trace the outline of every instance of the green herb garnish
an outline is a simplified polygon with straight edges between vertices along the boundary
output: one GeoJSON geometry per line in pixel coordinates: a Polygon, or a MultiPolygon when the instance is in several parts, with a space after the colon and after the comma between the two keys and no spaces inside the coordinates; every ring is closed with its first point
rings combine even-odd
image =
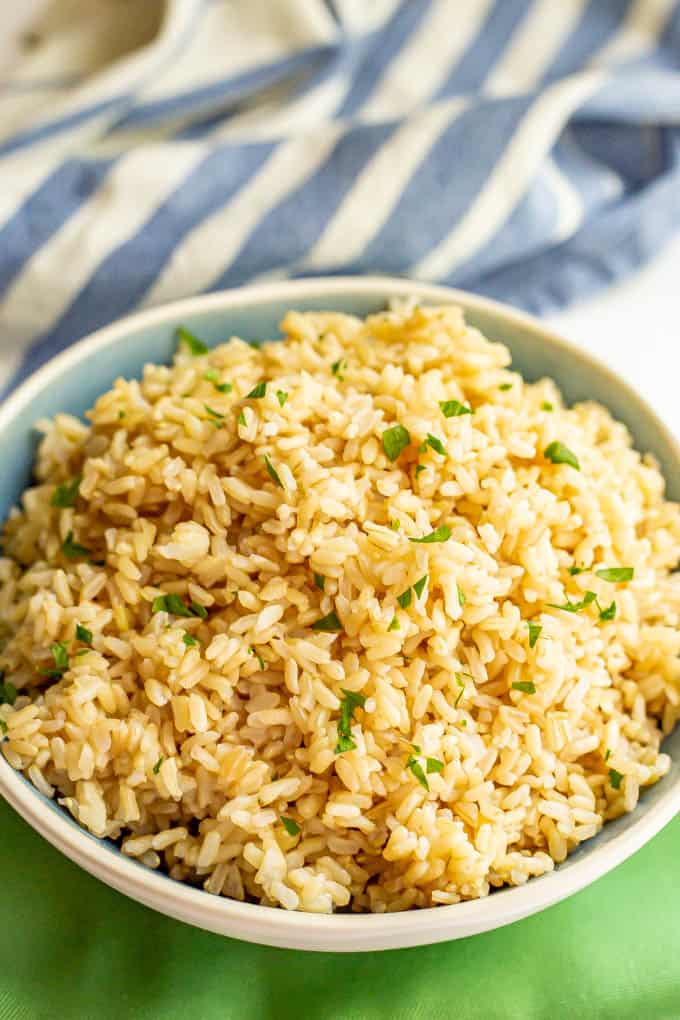
{"type": "Polygon", "coordinates": [[[243,411],[241,411],[238,416],[237,420],[239,425],[244,426],[248,425],[247,424],[246,419],[243,411]]]}
{"type": "Polygon", "coordinates": [[[68,668],[69,664],[68,652],[66,642],[55,642],[51,644],[51,651],[54,662],[54,668],[40,670],[45,675],[52,678],[61,678],[68,668]]]}
{"type": "Polygon", "coordinates": [[[346,360],[342,358],[332,363],[331,368],[332,374],[338,377],[339,381],[344,381],[344,377],[342,373],[346,370],[347,365],[346,360]]]}
{"type": "Polygon", "coordinates": [[[229,393],[234,388],[230,382],[220,383],[219,378],[220,380],[219,374],[216,370],[210,369],[204,373],[203,378],[205,380],[211,382],[216,390],[221,393],[229,393]]]}
{"type": "Polygon", "coordinates": [[[7,734],[8,732],[8,727],[6,722],[2,719],[0,719],[0,731],[3,735],[3,736],[7,734]]]}
{"type": "Polygon", "coordinates": [[[313,630],[325,632],[339,632],[343,630],[342,624],[334,611],[331,612],[311,625],[313,630]]]}
{"type": "Polygon", "coordinates": [[[548,401],[543,401],[541,405],[541,409],[545,411],[550,412],[554,411],[554,405],[548,401]]]}
{"type": "Polygon", "coordinates": [[[607,622],[615,619],[617,610],[616,602],[613,600],[608,608],[599,610],[599,618],[601,622],[607,622]]]}
{"type": "Polygon", "coordinates": [[[5,704],[14,705],[17,697],[17,690],[14,684],[9,681],[4,681],[4,671],[0,670],[0,704],[5,704]]]}
{"type": "Polygon", "coordinates": [[[500,391],[507,391],[511,389],[514,383],[508,382],[499,385],[499,387],[498,387],[500,391]]]}
{"type": "Polygon", "coordinates": [[[544,449],[544,456],[549,460],[555,464],[566,464],[580,471],[580,464],[575,454],[567,447],[562,443],[558,441],[553,441],[544,449]]]}
{"type": "Polygon", "coordinates": [[[154,775],[158,775],[161,767],[165,759],[164,756],[160,756],[154,765],[152,770],[154,775]]]}
{"type": "Polygon", "coordinates": [[[438,773],[442,772],[444,768],[444,764],[441,760],[434,758],[430,757],[426,757],[426,770],[427,774],[438,773]]]}
{"type": "Polygon", "coordinates": [[[623,775],[615,769],[611,768],[609,770],[609,780],[611,785],[614,790],[619,790],[623,779],[623,775]]]}
{"type": "Polygon", "coordinates": [[[569,600],[564,604],[557,604],[547,603],[549,607],[574,613],[578,612],[590,605],[596,601],[596,594],[591,591],[587,591],[581,601],[577,602],[573,602],[569,600]]]}
{"type": "Polygon", "coordinates": [[[468,674],[463,674],[456,672],[455,675],[456,683],[460,689],[458,694],[454,703],[454,708],[457,708],[465,692],[465,681],[463,677],[468,674]]]}
{"type": "Polygon", "coordinates": [[[179,327],[177,331],[178,338],[181,343],[185,344],[192,356],[201,356],[207,354],[209,349],[205,343],[184,327],[179,327]]]}
{"type": "Polygon", "coordinates": [[[246,395],[245,399],[259,399],[264,397],[266,393],[266,389],[267,385],[266,382],[260,382],[246,395]]]}
{"type": "Polygon", "coordinates": [[[439,454],[445,457],[447,456],[447,451],[442,441],[435,436],[427,432],[427,444],[439,454]]]}
{"type": "Polygon", "coordinates": [[[604,757],[604,761],[607,762],[612,755],[612,751],[609,747],[606,752],[604,757]]]}
{"type": "Polygon", "coordinates": [[[395,631],[400,629],[399,621],[396,613],[393,618],[388,627],[388,631],[395,631]]]}
{"type": "Polygon", "coordinates": [[[293,837],[299,834],[301,830],[297,823],[291,817],[285,816],[281,816],[281,821],[288,834],[293,837]]]}
{"type": "Polygon", "coordinates": [[[534,648],[542,630],[542,626],[538,624],[528,621],[529,637],[529,644],[530,648],[534,648]]]}
{"type": "Polygon", "coordinates": [[[396,532],[399,531],[401,526],[401,522],[397,519],[394,519],[390,521],[390,529],[396,532]]]}
{"type": "Polygon", "coordinates": [[[421,464],[417,464],[419,465],[416,465],[415,471],[416,479],[420,474],[420,473],[426,470],[426,466],[421,464]]]}
{"type": "Polygon", "coordinates": [[[455,417],[474,413],[474,411],[457,400],[449,400],[447,401],[440,401],[439,405],[443,415],[447,418],[455,417]]]}
{"type": "Polygon", "coordinates": [[[206,619],[208,615],[208,612],[206,608],[195,601],[191,599],[190,605],[190,609],[192,614],[202,619],[206,619]]]}
{"type": "Polygon", "coordinates": [[[466,602],[466,597],[459,584],[456,584],[458,602],[461,609],[465,606],[466,602]]]}
{"type": "Polygon", "coordinates": [[[334,753],[339,754],[349,750],[356,749],[356,745],[351,735],[351,724],[353,720],[354,711],[359,707],[363,708],[367,699],[359,693],[347,690],[343,688],[341,692],[344,696],[340,704],[340,716],[337,726],[338,741],[334,753]]]}
{"type": "Polygon", "coordinates": [[[283,407],[288,399],[289,394],[285,391],[281,390],[276,390],[276,396],[279,403],[280,407],[283,407]]]}
{"type": "Polygon", "coordinates": [[[394,462],[410,442],[410,436],[408,431],[404,426],[397,424],[383,431],[382,436],[382,443],[384,451],[390,461],[394,462]]]}
{"type": "Polygon", "coordinates": [[[204,403],[204,408],[212,420],[212,422],[216,427],[221,428],[224,421],[225,415],[215,410],[208,405],[204,403]]]}
{"type": "MultiPolygon", "coordinates": [[[[413,754],[410,754],[407,760],[406,766],[422,786],[429,791],[429,784],[424,770],[417,756],[413,754]]],[[[420,750],[417,745],[413,745],[417,752],[420,750]]]]}
{"type": "Polygon", "coordinates": [[[265,665],[263,657],[251,646],[248,649],[250,654],[255,656],[258,662],[260,670],[264,671],[265,665]]]}
{"type": "Polygon", "coordinates": [[[182,640],[184,644],[188,647],[196,646],[198,643],[197,639],[192,635],[184,632],[182,640]]]}
{"type": "Polygon", "coordinates": [[[512,689],[520,691],[524,693],[531,694],[536,694],[536,689],[535,684],[531,681],[518,681],[512,683],[512,689]]]}
{"type": "Polygon", "coordinates": [[[264,457],[264,459],[267,471],[270,477],[278,487],[282,488],[284,487],[279,476],[270,459],[266,454],[264,457]]]}
{"type": "Polygon", "coordinates": [[[397,597],[397,600],[402,609],[406,609],[410,606],[412,599],[412,591],[409,586],[402,594],[397,597]]]}
{"type": "Polygon", "coordinates": [[[451,534],[450,528],[446,525],[441,525],[433,531],[419,538],[410,537],[409,541],[413,543],[427,544],[434,543],[442,543],[448,540],[451,534]]]}
{"type": "Polygon", "coordinates": [[[51,498],[51,505],[55,507],[64,508],[73,507],[77,498],[82,480],[82,476],[80,475],[68,482],[64,482],[60,484],[55,488],[51,498]]]}
{"type": "Polygon", "coordinates": [[[604,568],[596,571],[596,576],[605,581],[615,583],[620,583],[632,580],[634,576],[634,567],[616,567],[614,568],[604,568]]]}
{"type": "Polygon", "coordinates": [[[62,554],[68,559],[73,560],[88,557],[91,550],[73,541],[73,533],[70,529],[62,545],[62,554]]]}
{"type": "Polygon", "coordinates": [[[314,573],[313,575],[315,587],[321,591],[324,591],[325,583],[325,577],[318,573],[314,573]]]}
{"type": "Polygon", "coordinates": [[[571,576],[576,576],[586,571],[588,569],[583,566],[571,566],[568,571],[571,576]]]}
{"type": "Polygon", "coordinates": [[[192,615],[191,611],[185,604],[179,594],[164,594],[153,599],[152,606],[152,613],[163,611],[177,616],[188,617],[192,615]]]}
{"type": "Polygon", "coordinates": [[[414,583],[413,588],[417,598],[421,597],[428,580],[428,574],[427,574],[414,583]]]}
{"type": "Polygon", "coordinates": [[[78,623],[76,626],[76,639],[87,645],[92,645],[93,636],[92,632],[84,626],[78,623]]]}

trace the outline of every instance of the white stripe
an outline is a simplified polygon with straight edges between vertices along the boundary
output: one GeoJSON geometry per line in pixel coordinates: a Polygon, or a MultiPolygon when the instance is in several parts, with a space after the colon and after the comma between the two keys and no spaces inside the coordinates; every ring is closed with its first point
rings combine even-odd
{"type": "Polygon", "coordinates": [[[205,155],[205,146],[185,143],[154,149],[150,146],[134,151],[116,166],[100,188],[28,262],[0,305],[2,323],[28,342],[32,336],[48,328],[57,320],[102,261],[117,247],[134,234],[205,155]]]}
{"type": "Polygon", "coordinates": [[[500,58],[487,78],[484,87],[484,91],[498,96],[528,91],[540,80],[558,53],[563,42],[574,28],[589,0],[537,0],[513,34],[500,58]]]}
{"type": "Polygon", "coordinates": [[[479,0],[458,4],[454,14],[450,0],[438,0],[402,50],[392,62],[372,95],[362,107],[360,119],[376,121],[404,115],[429,99],[450,75],[453,67],[478,32],[492,4],[492,0],[479,0]]]}
{"type": "Polygon", "coordinates": [[[554,231],[553,240],[561,242],[572,236],[583,221],[584,215],[583,205],[580,196],[569,180],[558,167],[550,157],[546,162],[544,168],[545,177],[557,204],[557,221],[554,231]]]}
{"type": "Polygon", "coordinates": [[[144,300],[145,306],[196,292],[206,288],[231,265],[243,243],[267,212],[307,179],[327,158],[342,130],[339,124],[314,134],[281,144],[261,169],[226,206],[199,225],[176,247],[169,262],[144,300]]]}
{"type": "Polygon", "coordinates": [[[359,0],[335,0],[341,21],[345,29],[352,34],[363,34],[377,29],[384,25],[396,12],[402,0],[359,0]]]}
{"type": "Polygon", "coordinates": [[[386,142],[363,170],[315,246],[295,269],[330,268],[357,257],[379,231],[392,212],[411,176],[441,133],[466,104],[461,99],[435,105],[429,110],[410,119],[386,142]]]}
{"type": "Polygon", "coordinates": [[[445,278],[461,262],[483,246],[506,219],[522,196],[571,113],[601,86],[605,78],[604,73],[591,71],[561,81],[548,88],[534,103],[517,128],[505,151],[494,167],[481,191],[468,210],[447,236],[411,270],[418,276],[427,279],[445,278]]]}
{"type": "Polygon", "coordinates": [[[628,12],[621,27],[615,35],[598,53],[593,63],[599,66],[631,59],[642,56],[654,48],[676,5],[676,0],[636,0],[628,12]]]}

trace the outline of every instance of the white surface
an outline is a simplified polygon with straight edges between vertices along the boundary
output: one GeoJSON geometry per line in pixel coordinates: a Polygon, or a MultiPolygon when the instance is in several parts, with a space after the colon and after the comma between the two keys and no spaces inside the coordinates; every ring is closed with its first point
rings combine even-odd
{"type": "Polygon", "coordinates": [[[680,233],[653,262],[637,273],[589,300],[578,303],[568,310],[547,320],[548,324],[567,338],[605,362],[636,388],[643,398],[647,400],[677,437],[680,433],[680,233]]]}
{"type": "MultiPolygon", "coordinates": [[[[583,852],[549,874],[483,899],[411,912],[367,915],[317,915],[250,904],[212,895],[145,868],[120,853],[112,852],[72,822],[56,804],[45,801],[0,755],[0,793],[31,826],[69,858],[113,888],[165,914],[220,934],[280,947],[344,952],[406,947],[460,938],[506,925],[541,910],[578,891],[618,865],[651,839],[680,810],[680,781],[670,781],[656,798],[643,799],[635,813],[625,817],[623,825],[604,840],[593,841],[583,852]]],[[[314,279],[264,285],[204,296],[145,311],[105,328],[63,352],[30,377],[0,408],[0,443],[5,427],[46,389],[59,384],[65,373],[85,372],[84,359],[92,359],[131,332],[165,322],[188,321],[198,311],[244,309],[268,301],[280,301],[293,308],[305,297],[359,294],[377,295],[381,301],[396,297],[414,296],[424,301],[457,300],[465,309],[488,309],[525,330],[540,335],[541,341],[558,349],[560,357],[578,363],[584,373],[595,371],[592,360],[550,333],[538,320],[478,297],[430,285],[379,277],[314,279]]],[[[654,419],[626,386],[623,393],[635,415],[654,419]]],[[[675,461],[680,471],[680,449],[675,450],[675,461]]],[[[665,433],[659,421],[651,426],[665,433]]],[[[623,385],[612,378],[612,388],[623,385]]]]}

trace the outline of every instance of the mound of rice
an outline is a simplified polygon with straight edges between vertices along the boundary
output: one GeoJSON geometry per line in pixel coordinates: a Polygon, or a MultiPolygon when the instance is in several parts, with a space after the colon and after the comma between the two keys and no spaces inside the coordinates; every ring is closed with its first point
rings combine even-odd
{"type": "Polygon", "coordinates": [[[509,352],[466,325],[459,308],[405,307],[364,320],[331,313],[287,314],[283,340],[254,347],[236,338],[208,352],[189,337],[170,366],[146,365],[141,382],[119,379],[89,413],[90,426],[65,414],[42,423],[36,479],[5,526],[1,580],[4,756],[93,833],[120,841],[124,853],[215,894],[307,911],[385,911],[454,903],[550,870],[607,821],[635,808],[641,788],[657,781],[670,767],[659,743],[680,715],[680,587],[674,571],[680,557],[680,518],[653,460],[634,451],[626,429],[595,403],[566,408],[551,380],[529,385],[509,369],[509,352]]]}

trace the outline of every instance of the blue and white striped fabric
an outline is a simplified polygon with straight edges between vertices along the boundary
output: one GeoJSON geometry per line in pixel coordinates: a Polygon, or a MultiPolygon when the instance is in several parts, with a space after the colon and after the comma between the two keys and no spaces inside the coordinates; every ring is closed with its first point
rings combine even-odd
{"type": "Polygon", "coordinates": [[[639,265],[680,225],[680,4],[673,0],[239,0],[52,0],[34,44],[0,86],[0,383],[13,384],[54,353],[93,329],[133,309],[247,281],[311,274],[381,272],[461,285],[539,311],[559,306],[639,265]]]}

